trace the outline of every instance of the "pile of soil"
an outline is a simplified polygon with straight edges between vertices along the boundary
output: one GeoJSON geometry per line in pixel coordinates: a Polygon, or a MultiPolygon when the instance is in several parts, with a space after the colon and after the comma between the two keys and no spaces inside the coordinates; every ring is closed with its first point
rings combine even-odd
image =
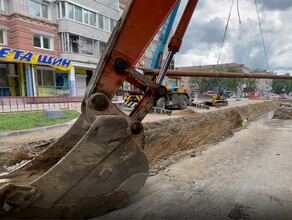
{"type": "Polygon", "coordinates": [[[185,116],[190,115],[192,116],[201,115],[201,114],[197,112],[192,109],[184,109],[184,110],[177,112],[172,113],[172,115],[177,116],[185,116]]]}
{"type": "Polygon", "coordinates": [[[199,115],[193,116],[189,115],[182,117],[164,120],[162,121],[147,123],[143,123],[145,134],[145,146],[144,150],[148,157],[150,165],[154,164],[159,161],[169,156],[181,151],[192,149],[217,140],[230,134],[231,131],[237,128],[241,127],[242,120],[246,118],[250,121],[258,118],[264,114],[274,110],[279,107],[280,103],[279,101],[266,101],[266,102],[224,109],[199,115]]]}
{"type": "Polygon", "coordinates": [[[292,107],[288,107],[284,108],[282,107],[283,108],[279,108],[275,110],[274,114],[273,119],[283,119],[285,120],[292,119],[292,107]]]}

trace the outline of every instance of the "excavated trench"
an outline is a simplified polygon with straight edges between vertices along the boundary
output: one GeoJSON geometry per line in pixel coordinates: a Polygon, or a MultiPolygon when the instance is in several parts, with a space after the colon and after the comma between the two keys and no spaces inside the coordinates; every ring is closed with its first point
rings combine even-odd
{"type": "Polygon", "coordinates": [[[178,152],[196,148],[203,145],[220,139],[229,135],[234,130],[241,127],[243,119],[248,118],[248,121],[255,120],[264,114],[274,110],[280,106],[281,101],[266,101],[266,102],[224,109],[219,110],[198,115],[190,113],[190,115],[183,115],[183,117],[169,119],[161,121],[148,123],[143,123],[145,132],[145,147],[144,149],[149,159],[150,165],[152,165],[178,152]]]}
{"type": "MultiPolygon", "coordinates": [[[[158,164],[167,157],[190,149],[194,149],[221,138],[227,136],[234,130],[240,127],[243,119],[254,120],[264,114],[274,110],[279,107],[281,102],[277,101],[267,101],[265,102],[256,104],[252,104],[238,107],[228,108],[202,114],[198,114],[194,111],[189,110],[182,112],[181,117],[174,118],[150,123],[150,122],[143,123],[145,134],[145,145],[144,150],[147,156],[151,166],[150,173],[153,165],[158,164]]],[[[25,172],[21,175],[14,176],[18,182],[24,184],[35,174],[30,172],[25,172]]],[[[21,152],[13,153],[14,157],[26,157],[26,152],[21,152]]],[[[28,163],[31,158],[34,148],[30,148],[28,151],[28,157],[26,158],[28,163]]],[[[8,189],[4,188],[2,194],[5,194],[8,189]]],[[[0,186],[6,182],[0,182],[0,186]]],[[[6,165],[12,165],[11,159],[9,164],[6,165]]],[[[13,183],[10,178],[9,180],[12,184],[13,183]]],[[[18,162],[20,160],[12,160],[18,162]]]]}
{"type": "Polygon", "coordinates": [[[292,119],[292,100],[286,100],[281,103],[281,107],[276,109],[274,113],[274,114],[273,118],[275,119],[279,119],[288,120],[292,119]]]}
{"type": "MultiPolygon", "coordinates": [[[[223,108],[217,111],[209,112],[201,114],[191,109],[187,109],[178,113],[173,114],[180,117],[154,122],[147,122],[143,123],[145,135],[145,145],[144,150],[148,158],[150,165],[152,165],[176,153],[191,149],[197,149],[197,148],[213,141],[221,140],[230,135],[232,131],[241,127],[242,119],[254,120],[266,113],[277,109],[276,112],[280,112],[279,118],[286,118],[291,116],[291,109],[287,111],[283,108],[279,108],[281,102],[277,101],[267,101],[262,103],[252,104],[237,107],[227,108],[223,108]]],[[[12,152],[1,153],[0,162],[0,171],[3,172],[3,166],[13,166],[14,163],[19,163],[20,161],[32,158],[51,145],[56,140],[54,139],[41,141],[41,143],[36,142],[35,146],[31,146],[31,143],[27,144],[29,146],[22,145],[21,149],[12,151],[12,152]],[[45,141],[45,146],[43,143],[45,141]]]]}

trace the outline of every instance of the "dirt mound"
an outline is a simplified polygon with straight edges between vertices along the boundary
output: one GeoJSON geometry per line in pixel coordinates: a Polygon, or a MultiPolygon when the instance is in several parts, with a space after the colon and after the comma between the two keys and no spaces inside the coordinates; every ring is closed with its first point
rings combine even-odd
{"type": "Polygon", "coordinates": [[[19,150],[14,151],[12,155],[5,163],[6,166],[11,166],[16,164],[19,163],[24,160],[28,160],[32,159],[32,156],[30,155],[28,150],[19,149],[19,150]]]}
{"type": "Polygon", "coordinates": [[[257,118],[264,114],[273,110],[279,107],[280,103],[279,101],[268,101],[262,103],[246,105],[244,106],[229,108],[194,116],[189,115],[182,117],[149,123],[143,123],[145,131],[145,151],[148,157],[150,164],[152,164],[168,156],[180,151],[191,149],[221,138],[235,129],[241,126],[242,120],[247,117],[249,121],[257,118]]]}
{"type": "Polygon", "coordinates": [[[177,116],[182,116],[193,115],[191,116],[201,115],[201,114],[191,109],[186,109],[176,112],[172,113],[172,115],[177,116]]]}
{"type": "Polygon", "coordinates": [[[292,107],[287,107],[285,108],[279,108],[275,110],[273,118],[276,119],[292,119],[292,107]]]}

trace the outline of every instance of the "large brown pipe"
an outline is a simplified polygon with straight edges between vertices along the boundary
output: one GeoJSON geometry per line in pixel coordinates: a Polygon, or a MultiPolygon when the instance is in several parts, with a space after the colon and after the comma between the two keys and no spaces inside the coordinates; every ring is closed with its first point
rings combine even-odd
{"type": "MultiPolygon", "coordinates": [[[[292,76],[282,75],[263,74],[255,73],[245,73],[225,72],[220,72],[202,71],[198,71],[192,70],[194,71],[182,70],[168,70],[166,74],[166,76],[179,77],[208,77],[229,78],[248,78],[269,79],[292,79],[292,76]]],[[[150,76],[157,76],[159,72],[159,69],[142,69],[144,70],[144,74],[150,76]]]]}

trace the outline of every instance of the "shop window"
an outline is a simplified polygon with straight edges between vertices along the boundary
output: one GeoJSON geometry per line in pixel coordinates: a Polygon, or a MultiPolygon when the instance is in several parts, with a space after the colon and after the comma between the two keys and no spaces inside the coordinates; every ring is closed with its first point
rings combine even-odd
{"type": "Polygon", "coordinates": [[[30,11],[31,15],[40,17],[45,18],[49,18],[48,5],[37,2],[31,0],[30,3],[30,11]]]}
{"type": "Polygon", "coordinates": [[[42,69],[37,69],[37,80],[38,86],[46,86],[51,87],[55,86],[55,76],[54,71],[50,70],[42,69]]]}
{"type": "Polygon", "coordinates": [[[8,75],[8,65],[6,64],[0,64],[0,87],[10,87],[10,83],[8,75]]]}
{"type": "Polygon", "coordinates": [[[0,29],[0,46],[2,44],[6,44],[6,30],[2,29],[0,29]]]}
{"type": "Polygon", "coordinates": [[[81,54],[92,55],[93,55],[94,48],[93,41],[92,39],[84,37],[80,37],[81,43],[81,54]]]}
{"type": "Polygon", "coordinates": [[[50,49],[50,51],[53,47],[52,46],[52,37],[47,36],[38,34],[35,34],[33,35],[34,39],[34,46],[39,48],[46,49],[50,49]]]}

